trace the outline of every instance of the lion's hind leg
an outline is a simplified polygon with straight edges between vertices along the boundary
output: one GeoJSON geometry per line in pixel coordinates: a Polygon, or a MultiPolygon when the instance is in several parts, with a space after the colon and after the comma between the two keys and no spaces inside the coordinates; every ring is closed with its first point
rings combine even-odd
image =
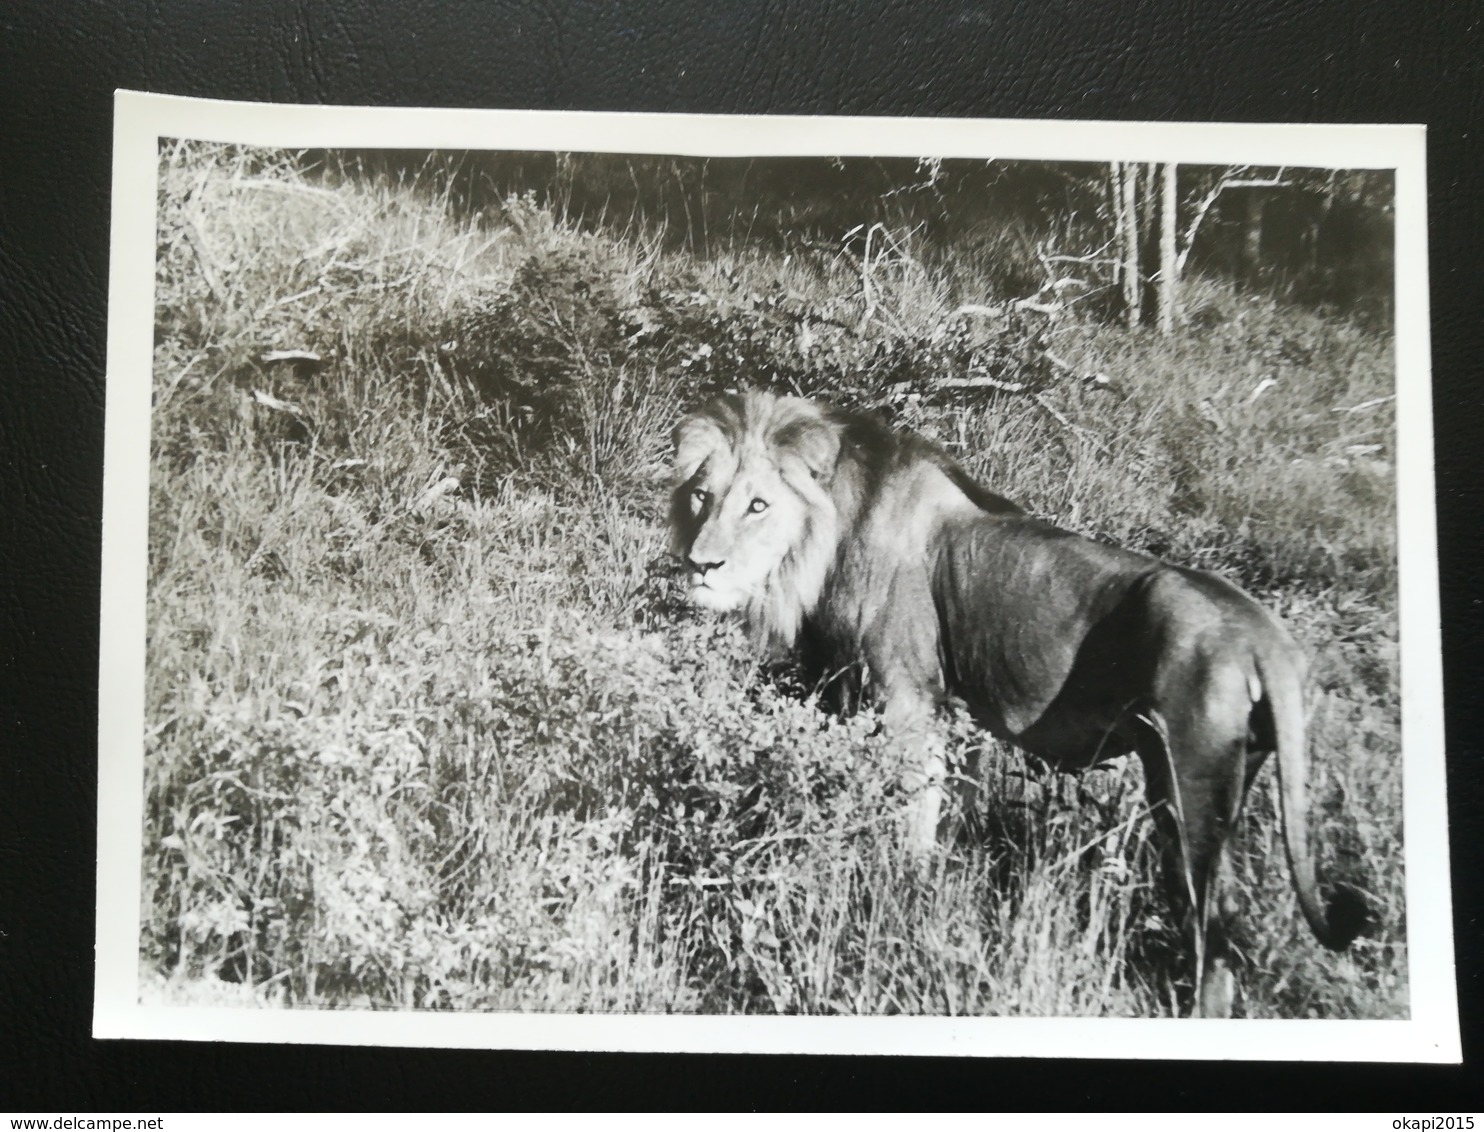
{"type": "Polygon", "coordinates": [[[1225,885],[1227,841],[1236,828],[1246,784],[1247,696],[1231,697],[1221,685],[1231,681],[1209,674],[1200,695],[1137,714],[1143,731],[1137,745],[1145,771],[1147,792],[1162,839],[1167,892],[1186,925],[1195,964],[1194,1014],[1206,1017],[1229,1017],[1235,1000],[1235,980],[1231,970],[1230,928],[1236,909],[1225,885]]]}

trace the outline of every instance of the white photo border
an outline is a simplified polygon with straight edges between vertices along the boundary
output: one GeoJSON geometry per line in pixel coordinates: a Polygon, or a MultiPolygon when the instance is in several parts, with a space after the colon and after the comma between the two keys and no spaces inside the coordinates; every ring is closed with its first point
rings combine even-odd
{"type": "Polygon", "coordinates": [[[1456,1062],[1461,1061],[1449,880],[1430,366],[1424,127],[1340,126],[694,115],[310,106],[237,103],[120,91],[116,92],[108,333],[100,646],[98,867],[94,1037],[429,1047],[692,1052],[730,1052],[1295,1061],[1456,1062]],[[1405,851],[1410,1009],[1408,1020],[1236,1020],[884,1017],[728,1017],[701,1015],[492,1014],[142,1005],[139,987],[149,457],[158,145],[161,138],[186,138],[282,148],[385,148],[594,152],[707,156],[871,156],[1169,162],[1395,170],[1398,551],[1405,851]]]}

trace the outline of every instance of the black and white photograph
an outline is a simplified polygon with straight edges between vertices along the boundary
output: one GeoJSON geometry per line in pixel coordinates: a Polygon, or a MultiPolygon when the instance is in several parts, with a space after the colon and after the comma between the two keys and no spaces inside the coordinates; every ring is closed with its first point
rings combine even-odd
{"type": "Polygon", "coordinates": [[[1113,1034],[1123,1056],[1449,1061],[1458,1054],[1446,857],[1420,130],[1232,127],[393,111],[238,106],[120,94],[117,112],[105,488],[97,1034],[101,1035],[568,1048],[1103,1055],[1113,1034]]]}

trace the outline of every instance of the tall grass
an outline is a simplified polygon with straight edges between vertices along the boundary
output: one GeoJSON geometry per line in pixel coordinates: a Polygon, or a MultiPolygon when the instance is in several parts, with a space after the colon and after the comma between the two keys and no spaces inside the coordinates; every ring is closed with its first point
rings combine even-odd
{"type": "Polygon", "coordinates": [[[685,402],[740,382],[894,408],[904,423],[938,437],[997,490],[1074,529],[1228,573],[1281,612],[1311,655],[1312,828],[1330,870],[1365,886],[1378,910],[1377,930],[1342,957],[1318,949],[1293,902],[1268,775],[1254,788],[1233,872],[1249,918],[1239,946],[1249,1016],[1395,1016],[1406,1011],[1390,405],[1393,380],[1388,339],[1204,282],[1211,326],[1167,342],[1070,316],[1048,333],[1073,368],[1108,374],[1111,390],[1067,378],[1032,396],[934,397],[934,377],[1028,355],[1024,329],[969,329],[955,311],[974,264],[887,230],[813,254],[783,253],[733,237],[701,259],[631,218],[611,230],[526,196],[471,214],[439,176],[312,175],[294,154],[175,142],[162,147],[151,502],[142,965],[149,992],[172,1000],[451,1009],[1150,1015],[1182,1010],[1190,975],[1161,894],[1137,765],[1059,778],[952,719],[954,757],[981,756],[981,798],[924,877],[901,858],[901,759],[870,715],[825,712],[786,667],[762,667],[735,627],[678,606],[662,521],[668,433],[685,402]]]}

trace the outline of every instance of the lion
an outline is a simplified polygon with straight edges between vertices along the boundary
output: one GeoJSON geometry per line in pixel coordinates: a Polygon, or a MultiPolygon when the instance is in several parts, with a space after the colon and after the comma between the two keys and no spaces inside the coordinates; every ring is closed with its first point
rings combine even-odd
{"type": "Polygon", "coordinates": [[[978,484],[939,447],[864,415],[797,398],[752,391],[717,397],[677,426],[671,516],[675,549],[688,568],[690,602],[716,612],[741,612],[758,642],[773,650],[804,649],[828,670],[856,670],[889,731],[917,742],[922,754],[909,837],[919,854],[936,845],[946,774],[932,720],[953,697],[981,727],[1060,769],[1077,771],[1134,752],[1140,758],[1163,852],[1166,887],[1184,922],[1194,959],[1194,1014],[1228,1017],[1235,993],[1228,942],[1236,903],[1222,886],[1226,843],[1238,820],[1247,790],[1268,754],[1276,751],[1287,858],[1302,914],[1323,946],[1341,951],[1362,931],[1369,913],[1359,891],[1341,884],[1322,900],[1307,834],[1304,656],[1277,619],[1238,587],[1216,576],[1080,536],[1038,519],[978,484]]]}

